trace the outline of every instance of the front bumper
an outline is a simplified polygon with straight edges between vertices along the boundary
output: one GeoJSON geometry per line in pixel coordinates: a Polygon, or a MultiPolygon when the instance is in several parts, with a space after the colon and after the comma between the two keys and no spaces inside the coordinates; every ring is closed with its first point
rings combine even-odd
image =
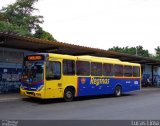
{"type": "Polygon", "coordinates": [[[20,89],[20,94],[25,96],[32,97],[36,98],[45,99],[44,91],[43,90],[39,91],[31,91],[20,89]]]}

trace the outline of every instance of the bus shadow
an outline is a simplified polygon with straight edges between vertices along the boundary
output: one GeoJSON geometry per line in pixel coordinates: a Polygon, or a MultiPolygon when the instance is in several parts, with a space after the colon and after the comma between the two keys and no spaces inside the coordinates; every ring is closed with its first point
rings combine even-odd
{"type": "MultiPolygon", "coordinates": [[[[119,97],[115,97],[114,95],[105,95],[91,96],[86,96],[73,98],[75,99],[71,102],[70,103],[74,102],[83,101],[91,100],[102,99],[118,98],[127,97],[128,96],[132,96],[136,94],[123,94],[123,95],[119,97]]],[[[31,102],[29,103],[44,104],[52,104],[55,103],[53,104],[60,103],[67,103],[69,102],[65,102],[64,99],[60,98],[52,99],[41,99],[26,97],[28,98],[22,98],[22,101],[31,102]]]]}
{"type": "Polygon", "coordinates": [[[58,103],[62,103],[65,101],[62,99],[41,99],[33,98],[27,97],[29,98],[23,98],[22,101],[33,103],[40,104],[45,104],[58,103]]]}
{"type": "Polygon", "coordinates": [[[119,98],[133,95],[134,94],[123,94],[123,95],[119,97],[115,97],[112,93],[112,95],[104,95],[92,96],[78,97],[73,100],[76,101],[81,101],[90,100],[103,99],[117,98],[119,98]]]}

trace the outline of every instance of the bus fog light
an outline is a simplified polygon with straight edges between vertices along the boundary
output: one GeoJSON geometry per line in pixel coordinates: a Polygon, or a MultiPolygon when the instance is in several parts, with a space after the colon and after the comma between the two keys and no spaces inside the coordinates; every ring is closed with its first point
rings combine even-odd
{"type": "Polygon", "coordinates": [[[42,95],[39,93],[35,93],[35,96],[40,97],[42,95]]]}

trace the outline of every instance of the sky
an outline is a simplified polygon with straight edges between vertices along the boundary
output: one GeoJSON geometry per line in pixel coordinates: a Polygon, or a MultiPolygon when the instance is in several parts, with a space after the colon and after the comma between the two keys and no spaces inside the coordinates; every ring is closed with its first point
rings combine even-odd
{"type": "MultiPolygon", "coordinates": [[[[57,41],[63,42],[90,47],[104,49],[112,48],[114,46],[124,47],[129,46],[129,47],[141,45],[146,49],[148,49],[150,53],[155,54],[154,48],[160,45],[160,0],[38,0],[40,1],[34,6],[39,9],[39,12],[36,12],[36,14],[44,16],[44,23],[41,25],[44,29],[52,34],[57,41]]],[[[0,0],[0,8],[14,2],[16,0],[0,0]]]]}

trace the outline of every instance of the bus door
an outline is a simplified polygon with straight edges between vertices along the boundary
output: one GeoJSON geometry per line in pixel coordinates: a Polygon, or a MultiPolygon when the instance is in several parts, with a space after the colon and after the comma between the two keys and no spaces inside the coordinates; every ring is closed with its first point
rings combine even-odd
{"type": "Polygon", "coordinates": [[[61,71],[61,61],[59,60],[55,60],[57,61],[47,61],[46,64],[46,81],[45,85],[46,89],[45,87],[46,91],[45,89],[46,98],[58,98],[62,97],[63,91],[62,93],[62,89],[61,85],[62,87],[61,78],[62,78],[61,74],[62,76],[61,71]]]}

